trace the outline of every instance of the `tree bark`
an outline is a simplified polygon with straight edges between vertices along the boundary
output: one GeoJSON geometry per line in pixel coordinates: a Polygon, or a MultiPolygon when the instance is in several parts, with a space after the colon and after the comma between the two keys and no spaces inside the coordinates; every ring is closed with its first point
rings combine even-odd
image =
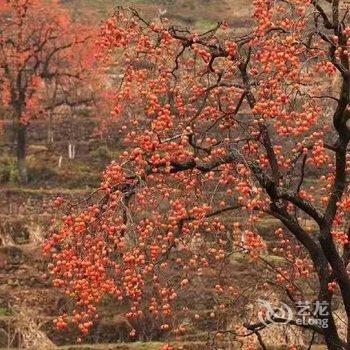
{"type": "Polygon", "coordinates": [[[26,148],[27,126],[23,124],[19,121],[17,127],[17,162],[19,181],[21,185],[26,185],[28,182],[26,163],[26,148]]]}
{"type": "Polygon", "coordinates": [[[349,347],[342,343],[338,336],[336,335],[325,335],[325,340],[327,347],[328,350],[342,350],[349,349],[349,347]]]}
{"type": "Polygon", "coordinates": [[[53,143],[54,139],[53,122],[52,113],[51,109],[48,113],[48,121],[47,138],[47,142],[49,145],[53,143]]]}

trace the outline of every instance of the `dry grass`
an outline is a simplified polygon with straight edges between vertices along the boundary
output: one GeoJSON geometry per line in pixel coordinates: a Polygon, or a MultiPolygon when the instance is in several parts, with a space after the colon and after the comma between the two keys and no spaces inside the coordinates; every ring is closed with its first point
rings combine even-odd
{"type": "Polygon", "coordinates": [[[11,319],[11,323],[14,324],[14,329],[12,334],[8,333],[9,341],[8,343],[10,347],[12,345],[12,341],[18,339],[19,343],[19,348],[24,349],[47,350],[56,348],[55,344],[50,340],[42,329],[42,327],[45,321],[39,320],[37,316],[33,314],[33,310],[26,306],[23,302],[23,305],[19,305],[14,307],[12,311],[14,315],[11,319]]]}
{"type": "MultiPolygon", "coordinates": [[[[149,342],[145,343],[139,342],[133,343],[109,344],[102,344],[86,345],[88,344],[77,346],[67,346],[59,347],[56,349],[67,350],[159,350],[163,343],[155,342],[149,342]]],[[[205,343],[201,342],[184,342],[182,343],[176,343],[176,347],[181,347],[186,350],[197,350],[205,348],[205,343]]]]}
{"type": "Polygon", "coordinates": [[[112,13],[117,6],[130,7],[136,8],[147,18],[153,20],[159,16],[159,11],[167,10],[165,16],[175,23],[184,26],[190,27],[199,31],[203,31],[214,26],[218,22],[224,20],[228,22],[238,33],[251,27],[252,23],[251,17],[252,5],[252,0],[155,0],[125,0],[121,1],[105,0],[65,0],[65,5],[71,9],[74,17],[79,18],[87,19],[95,23],[107,17],[112,13]]]}

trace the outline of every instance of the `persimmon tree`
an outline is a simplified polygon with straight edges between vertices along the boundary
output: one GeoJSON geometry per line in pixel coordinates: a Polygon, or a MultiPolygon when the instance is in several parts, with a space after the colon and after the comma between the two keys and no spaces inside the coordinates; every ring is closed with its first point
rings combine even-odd
{"type": "Polygon", "coordinates": [[[78,54],[81,50],[79,46],[87,47],[89,35],[87,29],[72,22],[68,12],[56,3],[48,4],[38,0],[1,0],[0,5],[0,70],[1,92],[3,104],[9,107],[14,117],[17,143],[17,158],[20,183],[27,183],[27,173],[25,164],[27,143],[26,138],[28,124],[32,118],[38,117],[53,108],[46,108],[47,104],[56,105],[60,103],[49,100],[44,103],[45,97],[45,87],[52,91],[53,81],[64,91],[64,86],[71,85],[72,80],[81,79],[81,69],[85,60],[78,54]]]}
{"type": "MultiPolygon", "coordinates": [[[[230,314],[244,289],[239,281],[224,278],[231,268],[230,259],[234,252],[246,253],[252,261],[246,267],[248,272],[265,264],[269,275],[261,274],[261,289],[279,290],[289,297],[291,307],[303,299],[326,304],[326,309],[315,316],[328,325],[324,328],[308,322],[300,325],[292,319],[289,324],[321,335],[329,349],[350,349],[350,280],[347,270],[350,258],[349,229],[349,97],[350,87],[348,10],[337,0],[325,3],[315,0],[254,0],[255,28],[240,38],[223,23],[201,35],[173,26],[166,20],[156,23],[147,22],[137,11],[121,9],[102,26],[98,44],[101,59],[118,65],[123,75],[115,92],[112,116],[120,123],[127,149],[103,171],[101,187],[83,202],[72,204],[59,197],[54,204],[65,212],[65,216],[56,219],[44,249],[53,258],[50,266],[54,285],[64,289],[76,304],[72,320],[85,335],[92,326],[98,304],[108,294],[120,302],[130,301],[129,318],[138,319],[149,313],[163,321],[162,330],[180,334],[186,329],[173,314],[182,292],[198,279],[216,291],[219,310],[230,314]],[[281,226],[275,233],[275,247],[271,248],[257,230],[258,223],[268,217],[274,218],[281,226]],[[335,306],[346,313],[347,337],[341,335],[335,320],[335,306]],[[281,256],[272,262],[265,258],[270,255],[281,256]],[[329,86],[333,80],[338,81],[330,92],[329,86]],[[212,270],[219,264],[221,270],[212,270]]],[[[227,328],[228,323],[217,326],[215,334],[231,333],[243,337],[253,336],[265,348],[263,336],[259,333],[270,323],[284,323],[284,319],[277,316],[271,320],[227,328]]],[[[69,321],[66,314],[55,321],[63,329],[69,321]]]]}
{"type": "MultiPolygon", "coordinates": [[[[87,31],[91,37],[84,45],[73,45],[65,50],[66,66],[66,72],[63,74],[56,74],[45,80],[43,92],[43,109],[48,122],[47,125],[47,139],[48,143],[54,143],[54,130],[53,126],[55,114],[60,114],[67,117],[68,122],[71,117],[71,113],[74,108],[94,108],[99,96],[98,90],[99,76],[96,72],[98,67],[96,65],[93,58],[93,40],[90,39],[95,35],[94,30],[91,26],[90,28],[86,28],[85,36],[87,31]]],[[[58,55],[56,58],[58,65],[62,64],[62,58],[58,55]]]]}

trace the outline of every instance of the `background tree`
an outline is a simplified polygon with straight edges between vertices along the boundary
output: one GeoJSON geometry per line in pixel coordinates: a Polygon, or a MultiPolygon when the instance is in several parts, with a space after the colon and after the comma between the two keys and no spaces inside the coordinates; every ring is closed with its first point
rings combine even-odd
{"type": "Polygon", "coordinates": [[[49,4],[35,0],[28,0],[8,1],[2,0],[0,4],[0,69],[1,93],[4,104],[10,107],[14,117],[17,143],[17,156],[19,179],[22,184],[27,183],[27,174],[25,162],[26,158],[26,141],[27,125],[31,119],[45,113],[44,103],[45,93],[45,88],[54,91],[60,86],[59,98],[62,94],[63,86],[81,78],[81,73],[85,60],[80,54],[81,50],[79,46],[83,45],[87,48],[89,33],[86,29],[71,22],[68,12],[62,8],[57,3],[49,4]]]}
{"type": "MultiPolygon", "coordinates": [[[[122,127],[128,149],[104,171],[100,188],[86,200],[101,196],[83,210],[78,209],[85,202],[72,204],[58,198],[55,203],[70,213],[57,222],[44,248],[52,257],[51,269],[55,285],[62,288],[76,303],[73,319],[84,335],[91,328],[97,305],[105,295],[111,295],[119,301],[130,300],[130,319],[142,318],[148,312],[163,321],[162,329],[180,334],[186,328],[172,312],[183,290],[202,276],[203,282],[216,288],[218,305],[228,314],[245,289],[224,278],[232,253],[239,252],[248,254],[254,263],[267,265],[268,274],[262,274],[260,287],[284,292],[293,308],[297,301],[310,300],[325,304],[325,311],[314,310],[315,318],[321,320],[325,327],[309,322],[300,326],[323,337],[329,349],[350,349],[350,331],[342,338],[334,318],[334,307],[342,308],[347,316],[346,325],[350,316],[350,280],[347,270],[349,262],[349,164],[348,160],[350,75],[348,49],[349,43],[348,11],[336,0],[326,4],[316,1],[290,1],[256,0],[254,4],[255,29],[244,37],[237,37],[222,24],[200,35],[172,26],[165,19],[160,23],[150,23],[133,10],[120,10],[103,25],[99,42],[101,56],[119,66],[123,72],[120,87],[115,94],[112,116],[125,123],[122,127]],[[273,252],[256,230],[257,223],[267,216],[277,219],[282,226],[276,232],[276,247],[273,252]],[[327,95],[327,85],[337,73],[340,78],[339,91],[327,95]],[[272,263],[265,258],[272,254],[282,258],[272,263]],[[220,273],[213,273],[212,266],[220,263],[220,273]],[[239,211],[241,222],[232,215],[234,211],[239,211]]],[[[226,324],[218,321],[216,333],[246,337],[252,334],[265,347],[261,332],[270,322],[248,323],[240,327],[225,329],[226,324]]],[[[59,328],[67,325],[67,314],[55,322],[59,328]]],[[[275,323],[287,321],[271,314],[275,323]]],[[[298,327],[294,318],[289,324],[298,327]]]]}

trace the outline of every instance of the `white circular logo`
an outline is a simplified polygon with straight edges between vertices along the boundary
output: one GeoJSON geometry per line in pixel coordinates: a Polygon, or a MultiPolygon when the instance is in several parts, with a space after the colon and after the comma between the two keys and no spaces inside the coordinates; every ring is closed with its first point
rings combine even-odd
{"type": "Polygon", "coordinates": [[[263,307],[266,311],[265,313],[259,313],[258,316],[260,322],[266,326],[270,324],[287,324],[291,321],[293,317],[293,313],[291,308],[286,304],[284,303],[280,303],[278,307],[276,307],[272,306],[270,302],[262,299],[258,299],[258,301],[259,305],[263,307]]]}

